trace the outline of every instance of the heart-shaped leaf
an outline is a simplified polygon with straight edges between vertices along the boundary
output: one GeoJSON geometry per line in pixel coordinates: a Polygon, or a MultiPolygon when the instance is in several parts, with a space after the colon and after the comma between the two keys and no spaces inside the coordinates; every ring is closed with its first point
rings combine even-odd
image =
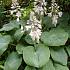
{"type": "Polygon", "coordinates": [[[68,58],[66,53],[64,49],[65,48],[61,48],[53,49],[51,48],[50,50],[52,59],[55,61],[64,65],[67,65],[67,58],[68,58]]]}
{"type": "Polygon", "coordinates": [[[18,42],[20,40],[24,33],[24,32],[21,31],[21,29],[19,29],[15,32],[14,37],[18,42]]]}
{"type": "Polygon", "coordinates": [[[44,24],[46,28],[47,27],[48,28],[53,27],[52,20],[52,18],[48,16],[44,16],[46,17],[43,17],[43,26],[44,24]]]}
{"type": "Polygon", "coordinates": [[[8,48],[8,44],[9,44],[11,40],[11,36],[7,35],[5,36],[1,36],[0,39],[0,57],[2,55],[4,51],[8,48]]]}
{"type": "Polygon", "coordinates": [[[17,44],[16,49],[19,54],[23,54],[23,50],[25,47],[25,46],[21,44],[17,44]]]}
{"type": "Polygon", "coordinates": [[[18,70],[19,66],[21,65],[22,59],[16,52],[12,52],[8,57],[5,63],[5,67],[4,70],[18,70]]]}
{"type": "Polygon", "coordinates": [[[49,61],[50,53],[49,48],[46,46],[42,44],[38,44],[36,50],[33,46],[29,46],[23,49],[23,58],[26,63],[31,66],[38,67],[38,68],[43,66],[49,61]]]}
{"type": "Polygon", "coordinates": [[[55,70],[69,70],[67,66],[63,66],[59,64],[55,64],[54,67],[55,65],[55,70]]]}
{"type": "Polygon", "coordinates": [[[55,66],[54,68],[52,61],[50,59],[47,64],[46,62],[46,65],[39,69],[40,70],[55,70],[55,66]]]}
{"type": "Polygon", "coordinates": [[[15,28],[19,28],[19,23],[14,20],[15,21],[9,21],[11,22],[2,26],[4,27],[0,29],[0,31],[9,31],[15,28]]]}
{"type": "Polygon", "coordinates": [[[43,32],[41,38],[41,39],[44,43],[45,44],[49,46],[58,46],[65,45],[65,44],[68,39],[68,33],[66,32],[62,29],[53,29],[48,32],[43,32]]]}
{"type": "Polygon", "coordinates": [[[25,41],[29,44],[34,44],[34,43],[30,35],[28,35],[25,37],[25,41]]]}

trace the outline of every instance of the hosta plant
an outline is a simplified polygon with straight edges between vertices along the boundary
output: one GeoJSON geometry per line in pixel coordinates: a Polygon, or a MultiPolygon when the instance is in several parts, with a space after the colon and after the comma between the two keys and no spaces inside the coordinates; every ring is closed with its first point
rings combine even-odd
{"type": "Polygon", "coordinates": [[[51,6],[48,8],[47,8],[47,4],[45,0],[33,0],[35,1],[30,0],[29,2],[30,2],[29,6],[25,7],[21,7],[17,0],[12,0],[12,2],[11,7],[9,11],[10,21],[8,23],[3,25],[1,29],[0,27],[0,70],[69,70],[69,63],[68,59],[70,55],[70,26],[69,21],[70,17],[69,13],[63,12],[63,13],[61,12],[59,7],[55,0],[52,0],[51,2],[51,6]],[[47,9],[50,10],[48,12],[47,9]]]}

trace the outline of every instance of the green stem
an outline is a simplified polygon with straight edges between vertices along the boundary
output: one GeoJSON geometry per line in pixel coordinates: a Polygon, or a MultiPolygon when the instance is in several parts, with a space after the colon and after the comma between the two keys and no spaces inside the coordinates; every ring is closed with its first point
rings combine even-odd
{"type": "Polygon", "coordinates": [[[34,41],[34,48],[36,52],[36,43],[34,41]]]}

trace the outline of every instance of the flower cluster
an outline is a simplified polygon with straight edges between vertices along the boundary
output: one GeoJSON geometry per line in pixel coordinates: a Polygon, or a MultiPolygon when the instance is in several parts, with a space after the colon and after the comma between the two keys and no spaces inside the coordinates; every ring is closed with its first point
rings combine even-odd
{"type": "MultiPolygon", "coordinates": [[[[19,4],[17,0],[12,0],[11,10],[10,11],[10,12],[12,16],[15,12],[16,14],[15,13],[16,18],[16,21],[19,22],[21,15],[21,11],[24,9],[21,9],[19,4]]],[[[21,32],[24,32],[23,28],[24,29],[22,24],[21,26],[21,32]]]]}
{"type": "Polygon", "coordinates": [[[10,11],[10,12],[12,16],[15,12],[16,13],[17,21],[18,23],[21,16],[20,8],[19,4],[17,0],[12,0],[11,10],[10,11]]]}
{"type": "Polygon", "coordinates": [[[46,7],[45,7],[47,3],[46,4],[45,0],[35,0],[34,5],[34,10],[37,14],[41,15],[45,15],[43,14],[46,13],[46,7]]]}
{"type": "Polygon", "coordinates": [[[32,10],[30,14],[30,18],[31,19],[27,20],[27,25],[25,26],[27,31],[28,30],[30,29],[31,30],[29,34],[33,40],[33,41],[37,41],[35,42],[39,43],[39,41],[42,31],[41,32],[42,26],[41,25],[42,19],[41,18],[37,18],[37,17],[36,13],[37,14],[40,16],[44,15],[44,13],[46,10],[45,5],[46,7],[46,3],[45,0],[35,0],[34,5],[33,12],[32,10]]]}
{"type": "Polygon", "coordinates": [[[62,12],[60,10],[59,12],[59,7],[55,1],[56,0],[52,0],[51,8],[50,6],[49,9],[51,9],[51,12],[49,13],[48,14],[49,17],[52,17],[52,24],[54,24],[55,28],[58,22],[58,18],[62,16],[62,12]]]}
{"type": "Polygon", "coordinates": [[[33,13],[33,10],[30,14],[30,18],[27,22],[27,25],[25,26],[26,28],[26,30],[32,29],[31,30],[29,34],[33,40],[34,42],[36,40],[38,44],[39,42],[39,41],[41,34],[41,28],[42,28],[40,23],[42,22],[40,21],[36,18],[34,11],[33,13]]]}

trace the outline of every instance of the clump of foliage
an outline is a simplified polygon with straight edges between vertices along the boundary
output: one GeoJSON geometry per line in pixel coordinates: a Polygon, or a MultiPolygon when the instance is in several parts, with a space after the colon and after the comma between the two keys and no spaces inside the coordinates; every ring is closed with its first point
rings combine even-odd
{"type": "MultiPolygon", "coordinates": [[[[36,11],[32,8],[34,8],[34,0],[18,0],[19,4],[22,7],[17,7],[16,10],[18,10],[12,13],[11,11],[15,10],[10,8],[11,6],[12,1],[8,0],[3,0],[3,5],[4,6],[0,5],[0,26],[1,26],[0,31],[0,70],[69,70],[70,60],[69,62],[70,52],[70,20],[70,13],[68,8],[68,12],[65,7],[62,6],[67,6],[69,8],[70,3],[69,0],[57,0],[57,2],[60,6],[59,10],[63,11],[63,12],[62,16],[58,18],[58,22],[54,25],[53,23],[52,25],[52,17],[54,16],[49,17],[47,13],[47,16],[44,11],[44,13],[42,12],[38,14],[38,11],[36,11]],[[33,35],[31,34],[29,34],[31,30],[30,27],[32,24],[27,24],[27,19],[28,21],[32,21],[32,18],[33,16],[37,16],[33,18],[37,19],[33,21],[36,23],[36,20],[39,25],[34,26],[36,27],[37,26],[41,34],[39,40],[39,35],[38,37],[35,31],[35,36],[34,33],[32,38],[30,35],[33,35]],[[29,25],[28,31],[26,31],[25,27],[28,27],[29,25]],[[41,23],[42,29],[40,26],[39,28],[40,24],[38,23],[41,23]],[[32,13],[32,17],[31,16],[30,18],[30,13],[32,13]],[[39,22],[41,18],[42,22],[39,22]],[[7,21],[2,21],[5,19],[7,21]],[[2,23],[4,24],[1,25],[1,23],[2,23]],[[10,13],[10,11],[11,12],[11,16],[10,13]],[[33,13],[36,12],[35,14],[33,13]],[[9,17],[8,19],[6,18],[9,17]]],[[[48,13],[52,11],[48,10],[51,3],[51,1],[49,0],[48,1],[47,3],[49,3],[48,6],[43,6],[43,8],[47,8],[46,10],[48,13]]],[[[56,14],[58,15],[57,11],[56,14]]],[[[28,22],[28,23],[32,23],[30,22],[28,22]]],[[[37,5],[36,2],[35,4],[37,5]]],[[[52,13],[54,13],[53,11],[52,13]]]]}

